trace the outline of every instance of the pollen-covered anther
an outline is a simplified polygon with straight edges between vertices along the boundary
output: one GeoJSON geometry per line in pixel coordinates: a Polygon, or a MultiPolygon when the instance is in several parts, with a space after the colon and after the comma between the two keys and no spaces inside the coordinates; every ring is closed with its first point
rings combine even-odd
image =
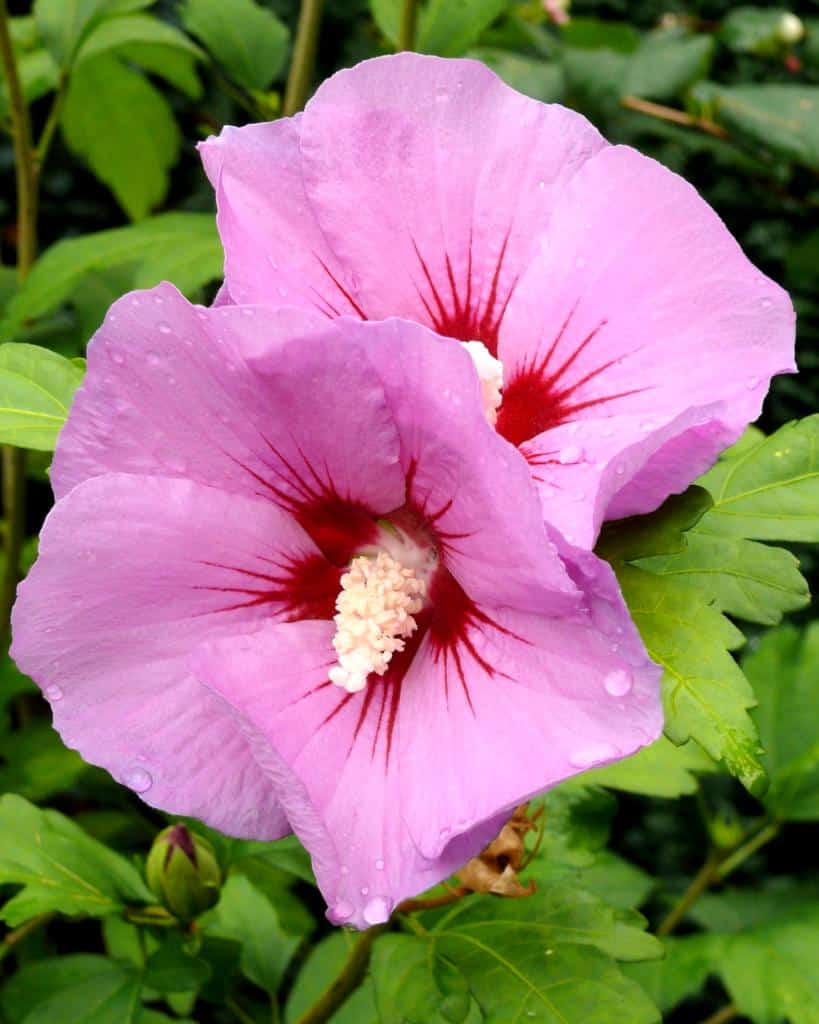
{"type": "Polygon", "coordinates": [[[503,373],[503,364],[489,352],[486,346],[480,341],[467,341],[461,343],[472,359],[479,377],[484,414],[491,425],[495,427],[498,417],[498,411],[502,403],[503,373]]]}
{"type": "Polygon", "coordinates": [[[341,590],[336,600],[337,614],[333,617],[337,628],[333,642],[339,661],[329,672],[330,681],[351,693],[362,690],[370,673],[384,676],[393,654],[404,649],[405,641],[418,627],[414,617],[423,607],[427,583],[416,576],[416,572],[382,551],[375,556],[361,555],[352,560],[349,571],[341,577],[341,590]]]}

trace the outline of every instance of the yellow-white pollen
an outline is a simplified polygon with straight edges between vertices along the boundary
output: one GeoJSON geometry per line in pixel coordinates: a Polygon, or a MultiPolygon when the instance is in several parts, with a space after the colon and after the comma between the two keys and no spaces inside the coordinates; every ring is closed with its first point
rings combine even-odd
{"type": "Polygon", "coordinates": [[[365,555],[355,557],[351,562],[349,571],[340,577],[341,589],[336,601],[335,623],[337,628],[333,643],[339,661],[329,672],[330,681],[351,693],[364,689],[369,673],[384,675],[393,654],[404,649],[404,638],[410,637],[417,627],[415,616],[422,609],[426,592],[426,581],[418,578],[413,570],[382,551],[373,557],[365,555]]]}
{"type": "Polygon", "coordinates": [[[501,361],[492,356],[484,344],[479,341],[460,342],[472,358],[480,380],[484,412],[487,420],[492,426],[496,425],[498,410],[502,404],[503,368],[501,361]]]}

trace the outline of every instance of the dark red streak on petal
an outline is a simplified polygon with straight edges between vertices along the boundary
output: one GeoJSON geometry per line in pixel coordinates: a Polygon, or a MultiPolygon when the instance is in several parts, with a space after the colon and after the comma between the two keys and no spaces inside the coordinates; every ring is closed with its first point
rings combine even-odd
{"type": "Polygon", "coordinates": [[[413,238],[412,242],[428,291],[428,296],[416,285],[419,297],[430,319],[430,324],[437,333],[461,341],[477,340],[483,342],[493,356],[497,355],[499,330],[518,279],[516,279],[503,297],[499,294],[500,278],[509,240],[508,233],[501,247],[485,303],[475,304],[473,300],[473,271],[472,240],[470,236],[465,287],[460,287],[456,279],[449,253],[443,254],[448,289],[438,285],[427,261],[413,238]]]}
{"type": "Polygon", "coordinates": [[[504,385],[502,404],[499,411],[495,429],[512,444],[519,445],[545,431],[570,421],[580,412],[638,392],[643,389],[633,389],[586,399],[581,397],[583,387],[611,367],[617,361],[613,358],[599,365],[575,381],[569,382],[564,379],[571,367],[606,324],[605,320],[590,332],[564,362],[553,370],[548,367],[574,312],[571,311],[546,355],[538,362],[533,361],[520,367],[510,381],[504,385]]]}
{"type": "MultiPolygon", "coordinates": [[[[355,312],[363,321],[369,319],[360,304],[352,297],[350,293],[338,279],[318,254],[314,254],[318,262],[338,290],[344,297],[355,312]]],[[[325,298],[320,297],[326,306],[338,313],[334,306],[325,298]]]]}
{"type": "Polygon", "coordinates": [[[269,605],[276,606],[285,622],[306,619],[332,619],[335,612],[335,602],[340,586],[341,570],[319,555],[309,555],[303,559],[274,564],[280,573],[257,572],[241,567],[207,561],[199,564],[235,573],[248,582],[235,585],[196,585],[194,589],[236,595],[231,603],[213,610],[219,612],[269,605]]]}

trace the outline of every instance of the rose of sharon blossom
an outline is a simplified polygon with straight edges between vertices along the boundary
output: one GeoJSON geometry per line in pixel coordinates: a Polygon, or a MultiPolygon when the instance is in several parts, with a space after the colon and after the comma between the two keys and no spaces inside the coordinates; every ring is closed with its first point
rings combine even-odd
{"type": "Polygon", "coordinates": [[[603,520],[651,511],[702,473],[758,414],[772,374],[793,371],[794,314],[786,293],[751,265],[718,217],[686,181],[629,147],[609,145],[583,116],[558,105],[545,105],[514,92],[480,63],[403,54],[365,62],[324,82],[301,116],[224,131],[201,146],[205,167],[216,190],[219,228],[226,251],[224,301],[286,305],[374,320],[397,315],[467,344],[485,385],[487,414],[500,434],[522,450],[538,484],[547,520],[576,543],[590,547],[603,520]]]}
{"type": "Polygon", "coordinates": [[[296,311],[230,306],[209,310],[191,306],[168,284],[118,300],[89,347],[88,372],[59,440],[52,475],[57,501],[42,532],[38,560],[21,588],[13,619],[15,660],[42,686],[63,739],[160,809],[195,816],[233,835],[271,840],[293,829],[308,848],[333,921],[365,926],[384,920],[396,901],[441,880],[487,845],[516,804],[582,769],[630,754],[659,735],[658,669],[648,659],[607,565],[548,536],[526,462],[486,422],[470,357],[420,326],[399,320],[371,324],[296,311]]]}

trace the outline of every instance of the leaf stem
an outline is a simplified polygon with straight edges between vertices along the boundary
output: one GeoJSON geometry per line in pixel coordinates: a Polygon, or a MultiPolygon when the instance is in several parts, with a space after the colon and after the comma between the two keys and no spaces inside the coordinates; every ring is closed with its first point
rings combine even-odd
{"type": "Polygon", "coordinates": [[[417,4],[416,0],[403,0],[401,11],[401,18],[397,43],[399,51],[411,51],[414,49],[417,14],[417,4]]]}
{"type": "Polygon", "coordinates": [[[387,928],[387,924],[382,924],[360,933],[341,971],[329,987],[312,1007],[299,1017],[295,1024],[323,1024],[328,1021],[353,991],[358,988],[365,976],[369,963],[373,942],[387,928]]]}
{"type": "Polygon", "coordinates": [[[718,124],[705,118],[698,118],[677,109],[645,100],[635,96],[628,95],[621,98],[621,106],[655,118],[687,127],[696,129],[721,139],[727,139],[729,135],[725,128],[718,124]]]}
{"type": "Polygon", "coordinates": [[[725,1024],[739,1016],[739,1010],[733,1003],[729,1003],[701,1022],[701,1024],[725,1024]]]}
{"type": "MultiPolygon", "coordinates": [[[[17,197],[17,261],[18,279],[24,280],[36,258],[37,242],[37,170],[32,142],[31,123],[21,84],[10,35],[8,10],[6,0],[0,0],[0,60],[9,98],[10,121],[15,161],[17,197]]],[[[0,644],[5,645],[9,630],[10,617],[20,573],[20,561],[25,532],[25,451],[9,446],[2,446],[3,485],[2,489],[5,524],[5,563],[0,584],[0,644]]]]}
{"type": "Polygon", "coordinates": [[[287,80],[283,110],[284,116],[290,116],[301,110],[306,100],[313,74],[323,7],[323,0],[302,0],[292,60],[287,80]]]}
{"type": "Polygon", "coordinates": [[[35,931],[49,923],[57,914],[50,912],[36,916],[25,922],[17,928],[7,933],[0,942],[0,961],[11,952],[16,945],[35,931]]]}
{"type": "Polygon", "coordinates": [[[225,1001],[226,1008],[230,1010],[242,1024],[256,1024],[255,1019],[248,1014],[238,1003],[235,999],[228,997],[225,1001]]]}
{"type": "Polygon", "coordinates": [[[60,76],[56,93],[38,141],[34,149],[35,175],[39,176],[40,170],[46,158],[61,115],[68,88],[68,75],[64,70],[60,76]]]}

